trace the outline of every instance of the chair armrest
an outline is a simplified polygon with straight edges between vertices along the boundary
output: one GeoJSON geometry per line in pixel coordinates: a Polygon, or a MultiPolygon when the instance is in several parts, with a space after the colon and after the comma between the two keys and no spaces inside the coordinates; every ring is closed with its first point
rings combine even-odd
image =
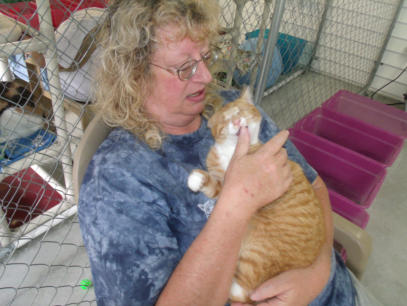
{"type": "Polygon", "coordinates": [[[370,235],[363,229],[337,214],[333,212],[334,232],[334,239],[344,247],[346,251],[347,257],[346,264],[358,278],[362,278],[361,277],[364,271],[369,257],[372,249],[372,243],[370,235]]]}

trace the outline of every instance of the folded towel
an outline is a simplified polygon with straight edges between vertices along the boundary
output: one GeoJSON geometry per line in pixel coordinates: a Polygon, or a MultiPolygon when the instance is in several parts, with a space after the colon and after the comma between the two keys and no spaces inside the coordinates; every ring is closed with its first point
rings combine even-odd
{"type": "Polygon", "coordinates": [[[40,151],[50,146],[54,142],[56,138],[55,134],[49,131],[41,129],[28,136],[0,143],[0,152],[2,153],[0,159],[0,172],[3,172],[3,167],[13,163],[27,156],[32,153],[40,151]]]}

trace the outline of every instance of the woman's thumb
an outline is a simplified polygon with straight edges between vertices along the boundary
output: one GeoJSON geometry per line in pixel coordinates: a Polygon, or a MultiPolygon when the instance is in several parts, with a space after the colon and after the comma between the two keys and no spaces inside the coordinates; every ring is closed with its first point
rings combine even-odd
{"type": "Polygon", "coordinates": [[[250,137],[249,132],[247,127],[240,127],[239,135],[238,138],[238,142],[236,148],[235,147],[234,157],[239,157],[245,155],[246,155],[249,150],[250,146],[250,137]]]}

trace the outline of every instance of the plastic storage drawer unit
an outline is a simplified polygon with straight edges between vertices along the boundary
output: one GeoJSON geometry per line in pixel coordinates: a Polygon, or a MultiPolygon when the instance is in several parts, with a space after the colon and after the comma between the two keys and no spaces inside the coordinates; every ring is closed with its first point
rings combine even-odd
{"type": "Polygon", "coordinates": [[[335,192],[329,189],[329,195],[331,204],[333,211],[334,211],[343,217],[362,228],[366,228],[368,222],[370,217],[366,209],[335,192]]]}
{"type": "Polygon", "coordinates": [[[380,128],[403,138],[407,138],[407,113],[379,102],[373,100],[367,97],[352,93],[344,90],[340,90],[333,96],[325,102],[323,103],[322,107],[355,118],[373,126],[380,128]]]}
{"type": "Polygon", "coordinates": [[[303,130],[307,132],[311,133],[373,159],[388,166],[391,166],[400,152],[405,140],[399,136],[390,133],[386,131],[350,117],[345,116],[339,113],[334,112],[328,109],[318,108],[296,123],[294,128],[303,130]]]}
{"type": "Polygon", "coordinates": [[[319,174],[329,189],[366,208],[370,206],[373,200],[382,184],[386,174],[386,169],[384,165],[341,146],[309,133],[300,130],[290,129],[290,139],[309,163],[319,174]]]}

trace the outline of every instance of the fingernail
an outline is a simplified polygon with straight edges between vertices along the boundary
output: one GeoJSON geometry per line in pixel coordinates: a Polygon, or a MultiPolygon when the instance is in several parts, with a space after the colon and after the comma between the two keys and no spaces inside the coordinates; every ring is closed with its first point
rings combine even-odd
{"type": "Polygon", "coordinates": [[[254,293],[250,295],[250,299],[254,301],[257,301],[259,298],[259,294],[256,293],[258,292],[254,292],[254,293]]]}

